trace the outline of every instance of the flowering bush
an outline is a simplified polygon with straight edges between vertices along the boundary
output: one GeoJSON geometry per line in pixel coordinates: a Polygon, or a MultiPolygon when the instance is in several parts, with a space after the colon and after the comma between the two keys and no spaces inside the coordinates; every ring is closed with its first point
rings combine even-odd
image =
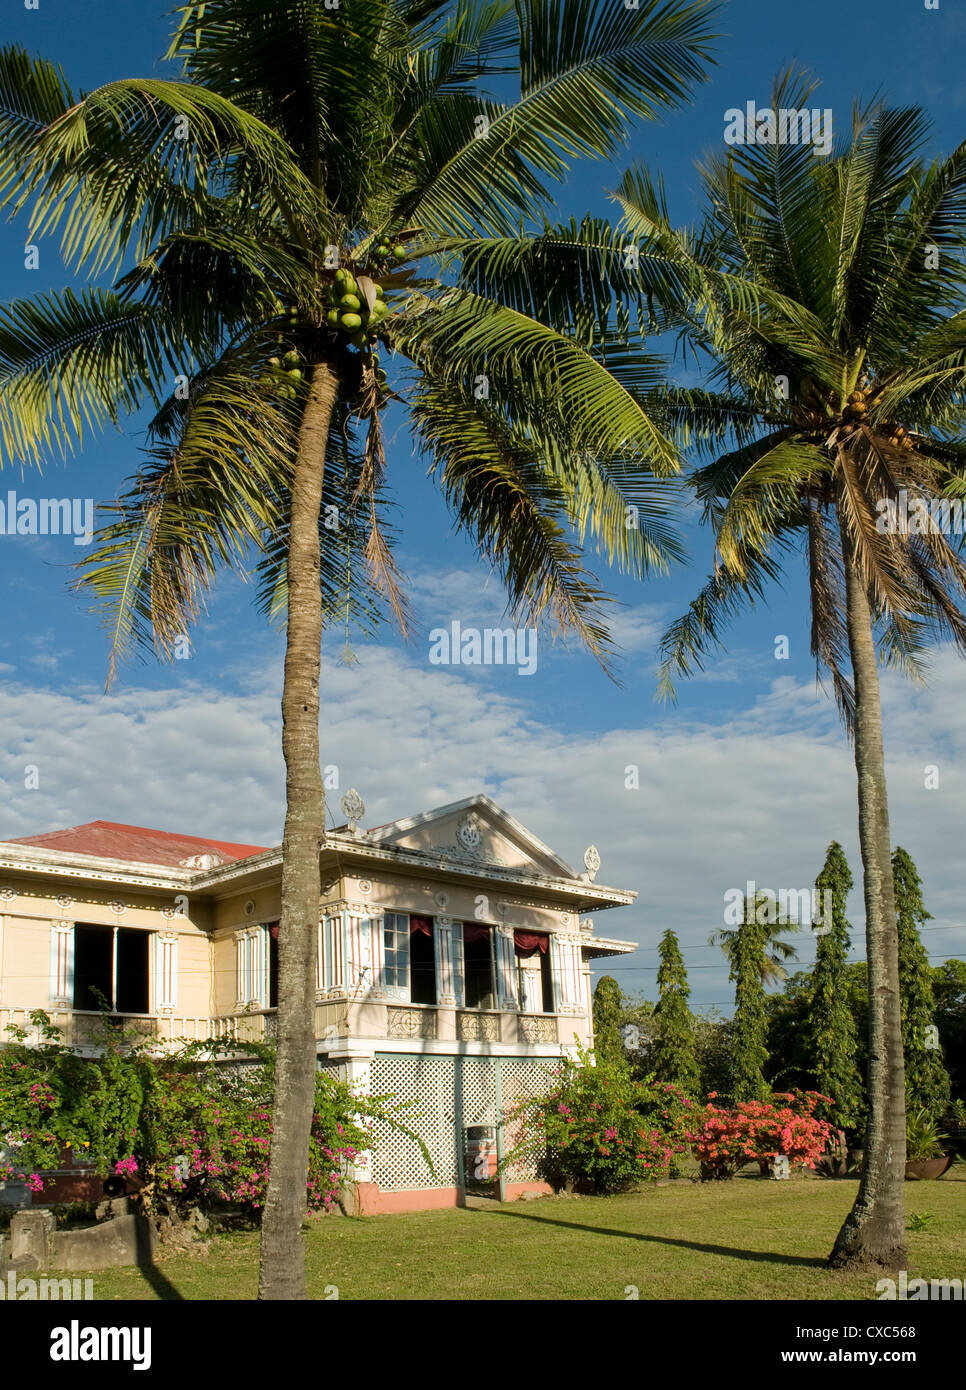
{"type": "Polygon", "coordinates": [[[819,1092],[774,1093],[772,1102],[757,1101],[741,1102],[729,1109],[712,1105],[717,1093],[711,1093],[707,1105],[696,1112],[696,1122],[686,1135],[705,1175],[714,1178],[729,1178],[749,1160],[765,1160],[780,1154],[786,1154],[793,1164],[814,1168],[835,1132],[832,1125],[815,1117],[814,1110],[819,1103],[831,1105],[835,1102],[819,1092]]]}
{"type": "MultiPolygon", "coordinates": [[[[241,1069],[210,1064],[170,1066],[152,1089],[142,1113],[139,1137],[145,1183],[141,1197],[145,1205],[179,1209],[219,1202],[240,1203],[252,1217],[257,1217],[264,1203],[268,1175],[273,1067],[267,1060],[241,1069]]],[[[385,1102],[356,1097],[347,1085],[319,1073],[316,1080],[316,1099],[310,1144],[307,1201],[310,1210],[328,1210],[335,1201],[349,1163],[372,1142],[364,1125],[385,1110],[385,1102]]]]}
{"type": "MultiPolygon", "coordinates": [[[[254,1219],[263,1207],[267,1182],[274,1078],[274,1049],[249,1047],[250,1059],[241,1064],[213,1061],[228,1046],[215,1040],[188,1045],[177,1055],[153,1056],[148,1043],[106,1027],[98,1057],[83,1058],[61,1043],[45,1014],[30,1019],[45,1029],[43,1045],[27,1047],[22,1030],[14,1030],[15,1044],[0,1051],[0,1110],[7,1140],[0,1133],[0,1147],[16,1157],[0,1166],[0,1181],[16,1172],[60,1168],[65,1151],[80,1151],[96,1176],[116,1175],[137,1180],[136,1196],[146,1211],[177,1212],[218,1201],[241,1204],[254,1219]]],[[[356,1096],[347,1084],[317,1073],[306,1198],[310,1210],[323,1211],[332,1207],[352,1159],[374,1144],[368,1128],[378,1119],[415,1140],[429,1164],[427,1148],[400,1120],[402,1105],[388,1097],[356,1096]]],[[[34,1191],[42,1190],[42,1178],[34,1171],[29,1179],[34,1191]]]]}
{"type": "Polygon", "coordinates": [[[542,1174],[556,1186],[575,1185],[599,1193],[613,1192],[675,1172],[675,1157],[686,1150],[685,1129],[693,1103],[674,1085],[632,1078],[624,1068],[597,1059],[595,1066],[592,1054],[579,1049],[577,1061],[568,1059],[558,1071],[556,1082],[545,1095],[520,1107],[510,1121],[522,1131],[522,1138],[503,1159],[506,1168],[526,1158],[536,1161],[542,1174]]]}

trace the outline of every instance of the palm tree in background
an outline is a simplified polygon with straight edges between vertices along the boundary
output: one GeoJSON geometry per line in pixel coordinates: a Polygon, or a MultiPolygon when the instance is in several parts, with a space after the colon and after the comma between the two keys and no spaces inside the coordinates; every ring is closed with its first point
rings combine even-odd
{"type": "MultiPolygon", "coordinates": [[[[685,288],[684,339],[712,366],[711,389],[671,390],[664,419],[686,429],[711,459],[690,478],[715,539],[715,571],[686,614],[668,629],[663,642],[662,691],[673,695],[673,677],[688,675],[716,645],[729,617],[759,599],[793,551],[804,550],[808,569],[812,654],[831,683],[855,751],[870,993],[869,1121],[860,1191],[830,1256],[833,1265],[903,1264],[904,1088],[895,913],[877,661],[920,676],[929,642],[939,636],[966,652],[962,537],[931,526],[902,528],[903,507],[921,517],[923,506],[949,510],[966,495],[963,429],[966,376],[966,144],[928,164],[921,155],[929,124],[921,109],[875,106],[854,112],[851,137],[826,160],[805,145],[748,144],[710,162],[703,171],[709,211],[698,231],[675,233],[658,189],[641,168],[627,174],[620,193],[629,232],[647,238],[685,288]]],[[[801,108],[813,87],[791,72],[776,85],[773,108],[801,108]]]]}
{"type": "Polygon", "coordinates": [[[114,658],[145,642],[167,655],[194,618],[221,565],[242,569],[258,553],[263,605],[287,613],[282,713],[287,805],[283,847],[276,1096],[261,1249],[260,1298],[305,1297],[302,1215],[315,1074],[314,963],[325,811],[319,764],[319,679],[322,624],[348,604],[367,621],[387,605],[405,626],[406,604],[384,524],[384,409],[400,400],[455,517],[503,577],[515,615],[575,634],[603,661],[610,651],[600,588],[582,564],[583,541],[641,577],[682,554],[668,519],[677,451],[644,404],[661,373],[639,344],[664,274],[628,255],[626,240],[600,219],[553,223],[551,192],[575,158],[613,155],[631,120],[680,103],[706,71],[708,0],[643,0],[638,9],[579,0],[439,4],[434,0],[362,0],[331,10],[320,0],[211,0],[185,6],[168,57],[180,65],[179,81],[123,80],[76,99],[58,69],[12,48],[0,55],[0,191],[9,207],[31,206],[30,238],[61,231],[66,261],[111,279],[111,286],[10,304],[0,315],[0,447],[5,462],[38,462],[45,449],[75,450],[91,430],[150,402],[149,459],[101,532],[84,581],[109,609],[114,658]],[[326,530],[330,505],[341,509],[346,534],[326,530]],[[378,357],[382,349],[400,366],[390,381],[378,357]]]}
{"type": "MultiPolygon", "coordinates": [[[[784,912],[780,911],[777,899],[765,890],[758,890],[752,899],[746,896],[743,913],[743,923],[751,922],[765,927],[761,937],[762,951],[760,977],[763,986],[781,983],[789,977],[784,963],[797,959],[796,947],[781,939],[784,933],[798,931],[800,924],[795,922],[784,912]]],[[[733,971],[740,926],[732,928],[726,927],[718,929],[709,936],[709,945],[719,945],[733,971]]]]}

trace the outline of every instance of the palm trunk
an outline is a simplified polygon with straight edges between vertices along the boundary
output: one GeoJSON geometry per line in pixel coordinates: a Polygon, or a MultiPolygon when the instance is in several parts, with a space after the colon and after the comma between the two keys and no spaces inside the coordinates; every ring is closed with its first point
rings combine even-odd
{"type": "Polygon", "coordinates": [[[856,1201],[837,1237],[829,1262],[835,1267],[881,1266],[895,1269],[904,1265],[905,1092],[898,970],[898,944],[877,663],[871,612],[865,584],[846,525],[840,517],[846,586],[846,620],[855,691],[854,753],[858,784],[859,832],[863,866],[869,990],[868,1120],[861,1182],[856,1201]]]}
{"type": "Polygon", "coordinates": [[[316,1076],[315,1001],[315,964],[320,894],[319,851],[325,828],[324,794],[319,759],[319,684],[321,653],[322,617],[319,565],[319,526],[326,445],[338,387],[337,375],[327,363],[312,367],[307,401],[300,429],[292,489],[288,563],[288,615],[282,710],[287,805],[283,844],[278,992],[278,1043],[268,1184],[261,1234],[259,1299],[290,1300],[306,1298],[303,1222],[305,1216],[308,1155],[316,1076]]]}

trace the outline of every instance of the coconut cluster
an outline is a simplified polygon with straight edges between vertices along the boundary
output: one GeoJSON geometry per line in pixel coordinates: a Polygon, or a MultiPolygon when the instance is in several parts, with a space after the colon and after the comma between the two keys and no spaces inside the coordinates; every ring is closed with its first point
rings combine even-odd
{"type": "Polygon", "coordinates": [[[336,272],[329,289],[327,310],[325,316],[326,325],[331,329],[346,334],[350,343],[357,347],[363,347],[369,339],[377,326],[388,313],[389,308],[381,285],[375,283],[375,300],[370,309],[365,295],[348,269],[341,269],[336,272]]]}
{"type": "Polygon", "coordinates": [[[300,364],[302,360],[299,353],[294,349],[287,352],[282,358],[272,357],[268,359],[268,366],[272,375],[277,381],[278,394],[284,399],[295,399],[297,392],[298,384],[304,379],[300,364]]]}
{"type": "Polygon", "coordinates": [[[856,390],[850,394],[843,410],[843,418],[859,422],[865,418],[868,412],[868,407],[866,401],[866,393],[862,390],[856,390]]]}

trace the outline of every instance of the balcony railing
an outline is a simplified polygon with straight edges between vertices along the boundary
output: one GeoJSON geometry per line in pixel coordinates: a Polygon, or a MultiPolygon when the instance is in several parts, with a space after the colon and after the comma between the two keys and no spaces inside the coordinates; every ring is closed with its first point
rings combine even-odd
{"type": "MultiPolygon", "coordinates": [[[[108,1016],[95,1012],[52,1007],[45,1010],[53,1026],[59,1030],[63,1043],[74,1046],[95,1046],[103,1037],[105,1022],[137,1037],[156,1041],[163,1047],[175,1047],[185,1042],[200,1042],[214,1038],[234,1040],[242,1043],[266,1041],[276,1035],[276,1011],[255,1011],[225,1016],[137,1015],[116,1014],[108,1016]]],[[[14,1041],[6,1027],[13,1025],[25,1029],[28,1044],[40,1044],[43,1040],[41,1030],[29,1021],[31,1010],[0,1008],[0,1043],[14,1041]]]]}
{"type": "Polygon", "coordinates": [[[387,1037],[392,1038],[412,1038],[433,1039],[437,1038],[437,1010],[431,1007],[395,1006],[389,1005],[387,1009],[387,1037]]]}
{"type": "Polygon", "coordinates": [[[501,1015],[497,1013],[470,1011],[457,1011],[457,1036],[460,1040],[471,1041],[500,1041],[501,1034],[500,1021],[501,1015]]]}
{"type": "MultiPolygon", "coordinates": [[[[153,1015],[110,1015],[117,1028],[159,1045],[160,1050],[173,1050],[186,1042],[201,1042],[216,1038],[244,1044],[268,1042],[277,1038],[277,1010],[261,1009],[219,1016],[153,1015]]],[[[315,1034],[319,1041],[330,1046],[354,1033],[391,1039],[439,1039],[439,1010],[433,1006],[385,1003],[385,1025],[372,1016],[373,1001],[364,1001],[367,1017],[364,1027],[353,1023],[354,1002],[327,1000],[315,1004],[315,1034]]],[[[558,1043],[558,1020],[556,1016],[459,1009],[455,1011],[455,1041],[510,1042],[550,1045],[558,1043]],[[509,1019],[517,1022],[507,1031],[509,1019]]],[[[45,1010],[66,1045],[95,1047],[103,1035],[105,1015],[94,1012],[53,1007],[45,1010]]],[[[30,1010],[0,1007],[0,1045],[14,1040],[6,1030],[9,1023],[25,1029],[29,1044],[38,1045],[43,1041],[40,1029],[29,1022],[30,1010]]]]}

